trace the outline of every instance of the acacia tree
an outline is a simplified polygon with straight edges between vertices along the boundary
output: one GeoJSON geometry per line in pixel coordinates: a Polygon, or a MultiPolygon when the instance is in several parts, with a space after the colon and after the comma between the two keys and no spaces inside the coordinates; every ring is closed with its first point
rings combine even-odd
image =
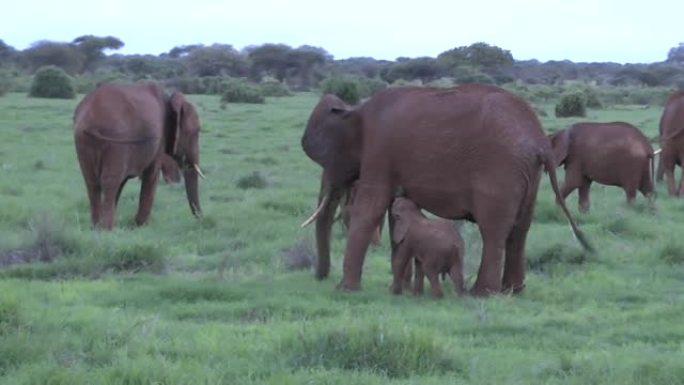
{"type": "Polygon", "coordinates": [[[12,62],[16,54],[16,50],[12,46],[8,45],[0,38],[0,67],[5,66],[12,62]]]}
{"type": "Polygon", "coordinates": [[[291,66],[291,54],[292,48],[284,44],[274,44],[268,43],[260,46],[252,47],[247,48],[247,53],[251,63],[250,74],[252,78],[256,80],[261,79],[264,75],[268,75],[274,77],[280,81],[284,81],[287,75],[287,71],[291,66]]]}
{"type": "Polygon", "coordinates": [[[111,36],[101,37],[90,35],[83,35],[73,40],[72,43],[81,54],[82,58],[82,65],[79,73],[92,72],[96,69],[96,67],[105,57],[104,50],[117,50],[124,46],[124,43],[118,38],[111,36]]]}
{"type": "Polygon", "coordinates": [[[684,64],[684,43],[679,43],[678,47],[674,47],[669,50],[668,55],[666,61],[671,63],[680,64],[684,64]]]}
{"type": "Polygon", "coordinates": [[[220,76],[224,75],[238,77],[246,76],[248,72],[248,66],[244,57],[230,45],[224,44],[214,44],[210,46],[200,46],[190,50],[184,58],[188,68],[192,74],[202,77],[207,76],[220,76]]]}
{"type": "Polygon", "coordinates": [[[322,48],[305,45],[292,50],[288,54],[289,67],[293,73],[293,76],[298,76],[300,85],[303,88],[310,88],[314,83],[314,78],[315,70],[324,65],[327,61],[332,59],[332,56],[323,49],[322,48]]]}
{"type": "Polygon", "coordinates": [[[72,75],[78,72],[82,66],[83,60],[83,54],[72,44],[44,40],[33,43],[31,47],[21,52],[20,59],[33,73],[39,68],[44,66],[53,65],[63,69],[63,70],[72,75]]]}

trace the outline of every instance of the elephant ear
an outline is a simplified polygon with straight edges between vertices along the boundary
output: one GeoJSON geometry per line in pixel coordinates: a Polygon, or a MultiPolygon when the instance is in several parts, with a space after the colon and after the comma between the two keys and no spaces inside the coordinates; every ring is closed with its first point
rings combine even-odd
{"type": "Polygon", "coordinates": [[[178,148],[178,144],[180,140],[180,136],[183,108],[186,101],[184,96],[181,92],[175,91],[169,99],[169,104],[173,113],[174,118],[173,125],[170,142],[168,146],[169,151],[168,152],[172,155],[176,155],[178,148]]]}
{"type": "Polygon", "coordinates": [[[567,157],[570,143],[570,129],[563,129],[551,135],[550,139],[553,150],[554,159],[554,163],[555,167],[559,167],[560,165],[564,163],[567,157]]]}
{"type": "Polygon", "coordinates": [[[407,220],[400,215],[394,213],[395,222],[394,227],[392,233],[392,241],[398,244],[402,242],[405,238],[408,232],[409,228],[409,224],[407,220]]]}

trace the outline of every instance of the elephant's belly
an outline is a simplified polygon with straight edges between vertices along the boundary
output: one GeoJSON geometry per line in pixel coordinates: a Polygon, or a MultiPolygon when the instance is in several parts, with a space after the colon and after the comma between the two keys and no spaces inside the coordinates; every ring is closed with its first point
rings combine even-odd
{"type": "Polygon", "coordinates": [[[449,219],[463,219],[472,220],[471,204],[471,194],[467,191],[446,191],[437,189],[419,188],[410,188],[406,187],[405,192],[407,197],[415,202],[420,207],[435,215],[449,219]]]}

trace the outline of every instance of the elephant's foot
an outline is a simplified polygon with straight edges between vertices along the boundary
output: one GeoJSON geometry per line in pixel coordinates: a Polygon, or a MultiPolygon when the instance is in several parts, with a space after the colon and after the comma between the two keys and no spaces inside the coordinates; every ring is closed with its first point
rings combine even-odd
{"type": "Polygon", "coordinates": [[[403,288],[401,284],[392,284],[390,288],[390,292],[394,295],[401,295],[403,292],[403,288]]]}
{"type": "Polygon", "coordinates": [[[135,222],[136,226],[142,226],[146,224],[148,218],[147,217],[143,218],[139,216],[136,216],[135,218],[135,222]]]}
{"type": "Polygon", "coordinates": [[[524,289],[526,284],[522,283],[520,284],[504,284],[501,292],[505,294],[511,294],[515,295],[521,293],[524,289]]]}
{"type": "Polygon", "coordinates": [[[474,286],[469,290],[469,294],[476,297],[487,297],[492,295],[497,294],[501,291],[501,285],[493,285],[479,284],[477,281],[474,286]]]}
{"type": "Polygon", "coordinates": [[[360,289],[360,283],[358,282],[350,282],[343,279],[343,280],[340,281],[336,287],[337,290],[342,291],[348,292],[359,291],[360,289]]]}

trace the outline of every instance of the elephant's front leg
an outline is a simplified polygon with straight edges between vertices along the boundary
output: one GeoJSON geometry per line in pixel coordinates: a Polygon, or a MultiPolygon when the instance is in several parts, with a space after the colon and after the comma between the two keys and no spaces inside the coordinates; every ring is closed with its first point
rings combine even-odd
{"type": "Polygon", "coordinates": [[[387,209],[390,201],[390,186],[360,182],[359,183],[358,195],[351,208],[352,212],[349,234],[347,240],[343,265],[343,277],[337,286],[338,290],[354,291],[359,290],[364,260],[373,232],[380,222],[384,213],[387,209]]]}
{"type": "Polygon", "coordinates": [[[156,163],[144,171],[141,177],[142,181],[140,194],[138,211],[135,220],[136,225],[140,226],[146,223],[149,217],[153,203],[156,188],[159,176],[159,166],[156,163]]]}

